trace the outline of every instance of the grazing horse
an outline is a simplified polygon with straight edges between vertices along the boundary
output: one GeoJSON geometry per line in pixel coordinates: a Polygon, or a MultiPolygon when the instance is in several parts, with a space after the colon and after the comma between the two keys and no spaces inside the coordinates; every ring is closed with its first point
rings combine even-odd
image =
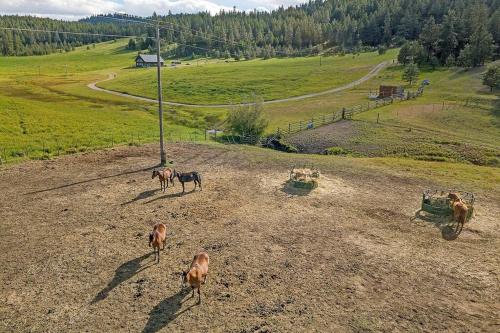
{"type": "Polygon", "coordinates": [[[201,179],[201,176],[198,172],[194,172],[184,173],[179,173],[175,172],[175,177],[176,175],[179,181],[182,185],[183,193],[185,192],[185,188],[184,183],[186,182],[190,182],[194,181],[195,186],[194,189],[195,191],[197,184],[199,187],[201,192],[202,188],[201,179]]]}
{"type": "Polygon", "coordinates": [[[460,232],[467,219],[468,209],[468,208],[466,204],[462,199],[459,194],[455,193],[449,193],[448,198],[451,199],[451,203],[453,211],[453,219],[460,224],[460,232]]]}
{"type": "Polygon", "coordinates": [[[193,291],[191,296],[194,297],[194,293],[195,289],[198,289],[198,303],[201,303],[201,290],[200,292],[201,285],[206,283],[207,275],[208,274],[209,256],[206,252],[201,252],[194,256],[194,257],[189,270],[182,272],[182,278],[183,284],[188,283],[191,287],[193,291]]]}
{"type": "Polygon", "coordinates": [[[173,187],[174,185],[174,177],[175,171],[170,168],[164,168],[166,169],[158,170],[153,170],[152,177],[153,180],[157,175],[160,181],[161,189],[164,193],[169,183],[169,179],[172,184],[173,187]]]}
{"type": "Polygon", "coordinates": [[[163,223],[159,223],[154,225],[153,230],[149,235],[149,246],[154,248],[153,249],[155,254],[155,258],[159,264],[160,258],[160,247],[162,250],[165,248],[166,240],[166,227],[163,223]]]}

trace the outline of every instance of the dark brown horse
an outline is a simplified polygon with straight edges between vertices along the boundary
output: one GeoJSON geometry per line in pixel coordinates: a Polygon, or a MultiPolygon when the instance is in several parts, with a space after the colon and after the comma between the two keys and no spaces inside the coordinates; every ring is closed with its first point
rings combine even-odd
{"type": "Polygon", "coordinates": [[[174,177],[176,176],[181,183],[182,185],[183,193],[185,192],[185,188],[184,183],[187,182],[194,182],[195,186],[194,189],[195,191],[197,184],[199,187],[201,192],[202,188],[201,179],[201,175],[197,172],[193,171],[188,173],[178,173],[174,171],[175,172],[174,177]]]}

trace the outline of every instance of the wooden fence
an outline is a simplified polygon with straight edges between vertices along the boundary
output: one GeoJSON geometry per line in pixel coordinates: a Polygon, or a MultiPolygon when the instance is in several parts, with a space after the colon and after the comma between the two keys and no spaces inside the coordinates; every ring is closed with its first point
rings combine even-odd
{"type": "Polygon", "coordinates": [[[394,96],[367,102],[363,104],[359,104],[348,108],[343,108],[328,114],[314,116],[309,119],[301,121],[289,123],[285,128],[278,127],[275,134],[280,137],[300,132],[300,131],[312,129],[339,121],[345,119],[352,119],[352,115],[391,104],[401,101],[413,99],[423,94],[423,87],[421,87],[415,92],[408,92],[403,96],[394,96]]]}

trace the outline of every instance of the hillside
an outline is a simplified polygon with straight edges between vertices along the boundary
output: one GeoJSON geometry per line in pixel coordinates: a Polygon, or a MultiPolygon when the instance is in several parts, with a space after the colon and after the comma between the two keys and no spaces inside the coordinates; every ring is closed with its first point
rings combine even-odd
{"type": "MultiPolygon", "coordinates": [[[[164,89],[164,98],[169,101],[193,104],[228,104],[254,101],[253,95],[266,100],[278,99],[331,89],[356,80],[367,74],[373,67],[383,62],[390,62],[397,57],[397,50],[393,49],[383,55],[379,55],[375,52],[363,53],[358,55],[311,57],[243,61],[239,62],[210,61],[206,63],[202,61],[185,61],[183,66],[168,67],[163,70],[162,84],[164,89]]],[[[134,95],[156,98],[156,68],[132,68],[128,67],[116,72],[118,78],[98,84],[101,87],[134,95]]]]}
{"type": "MultiPolygon", "coordinates": [[[[177,47],[165,53],[176,57],[209,56],[213,58],[224,58],[235,57],[248,59],[290,56],[307,56],[328,49],[332,52],[355,51],[382,46],[401,46],[406,40],[415,40],[426,31],[427,24],[431,19],[444,30],[431,29],[434,37],[454,36],[454,41],[445,40],[440,49],[451,47],[456,57],[465,46],[478,26],[484,25],[484,29],[491,33],[494,43],[498,44],[500,40],[499,26],[500,13],[498,0],[477,1],[435,0],[326,0],[315,0],[293,7],[285,8],[281,7],[271,12],[254,12],[225,11],[212,16],[208,13],[182,14],[158,13],[157,17],[166,27],[161,33],[163,41],[169,44],[177,43],[177,47]]],[[[149,22],[155,18],[132,17],[119,14],[89,17],[76,23],[30,17],[0,16],[0,27],[14,27],[58,31],[47,34],[30,31],[0,31],[0,55],[20,55],[43,54],[61,50],[68,51],[77,46],[117,38],[112,36],[65,35],[63,31],[135,36],[135,44],[138,49],[148,50],[153,44],[144,36],[154,36],[154,28],[140,23],[149,22]],[[140,22],[124,21],[123,18],[140,22]]]]}
{"type": "MultiPolygon", "coordinates": [[[[0,62],[0,155],[3,161],[13,161],[26,158],[48,158],[64,154],[121,144],[137,144],[141,142],[150,142],[157,138],[157,108],[153,105],[140,103],[133,100],[119,98],[106,94],[96,93],[86,87],[87,83],[105,76],[109,69],[119,68],[133,59],[133,52],[123,52],[123,46],[127,41],[118,41],[99,44],[89,50],[85,47],[81,47],[70,53],[25,57],[12,57],[2,58],[0,62]]],[[[173,124],[172,115],[167,115],[166,124],[168,132],[177,139],[182,135],[186,140],[195,130],[182,124],[191,119],[203,120],[204,115],[194,113],[173,124]]],[[[203,134],[197,131],[198,139],[203,134]]]]}
{"type": "MultiPolygon", "coordinates": [[[[447,70],[423,71],[421,77],[430,80],[431,84],[426,88],[424,96],[412,101],[404,102],[358,114],[352,121],[346,121],[299,133],[288,137],[287,141],[298,147],[302,152],[321,153],[330,148],[340,155],[352,154],[356,156],[395,156],[438,161],[459,161],[485,165],[500,165],[500,155],[498,108],[500,101],[497,92],[491,93],[481,82],[481,69],[465,71],[460,69],[447,70]]],[[[386,71],[385,82],[392,82],[397,84],[401,69],[396,67],[386,71]]],[[[376,82],[366,82],[367,86],[376,82]]]]}

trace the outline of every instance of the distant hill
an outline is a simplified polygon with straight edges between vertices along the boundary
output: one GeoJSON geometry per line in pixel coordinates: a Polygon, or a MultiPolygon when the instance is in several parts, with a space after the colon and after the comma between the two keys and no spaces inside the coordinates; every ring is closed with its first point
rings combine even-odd
{"type": "MultiPolygon", "coordinates": [[[[431,16],[438,26],[444,27],[446,17],[453,17],[453,28],[449,34],[456,42],[456,54],[466,45],[477,24],[485,24],[496,45],[500,44],[500,0],[440,0],[328,0],[324,1],[314,1],[294,7],[278,9],[269,13],[256,11],[248,13],[235,11],[225,12],[212,16],[208,13],[167,15],[159,14],[160,20],[170,23],[169,29],[162,29],[162,38],[178,45],[173,52],[175,56],[185,56],[208,55],[214,57],[228,57],[245,58],[304,55],[321,52],[327,49],[333,52],[357,51],[382,45],[391,46],[402,45],[405,41],[418,39],[431,16]]],[[[76,22],[67,22],[29,17],[8,16],[0,17],[0,26],[15,26],[73,31],[136,35],[153,35],[154,31],[138,24],[109,19],[122,16],[116,15],[95,16],[76,22]]],[[[1,54],[8,55],[40,54],[81,44],[86,44],[107,39],[102,37],[74,36],[62,36],[49,38],[47,34],[1,31],[0,36],[1,54]]],[[[130,44],[132,48],[145,49],[153,45],[140,39],[130,44]]]]}

